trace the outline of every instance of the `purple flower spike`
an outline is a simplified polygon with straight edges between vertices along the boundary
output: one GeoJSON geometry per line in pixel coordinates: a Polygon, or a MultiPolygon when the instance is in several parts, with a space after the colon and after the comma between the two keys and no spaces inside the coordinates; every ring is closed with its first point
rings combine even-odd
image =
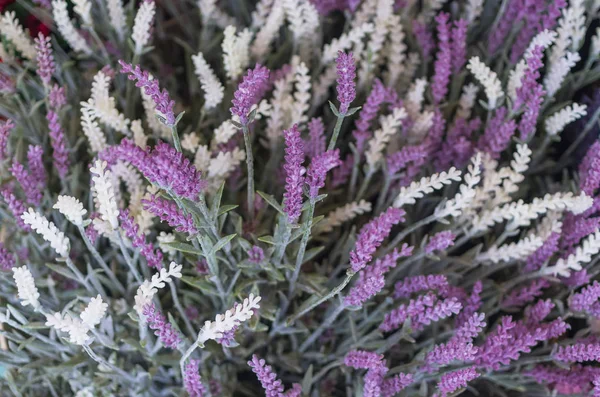
{"type": "Polygon", "coordinates": [[[191,359],[185,367],[184,378],[183,382],[186,390],[190,397],[203,397],[207,393],[207,389],[201,381],[201,378],[199,374],[199,361],[191,359]]]}
{"type": "Polygon", "coordinates": [[[478,148],[482,151],[489,153],[494,159],[498,159],[503,151],[508,147],[517,127],[515,120],[505,120],[508,113],[506,107],[497,108],[495,115],[490,121],[484,133],[480,138],[478,142],[478,148]]]}
{"type": "Polygon", "coordinates": [[[46,183],[46,175],[44,166],[43,161],[43,150],[41,146],[34,146],[29,146],[27,155],[28,159],[28,163],[31,175],[35,181],[39,186],[43,188],[46,183]]]}
{"type": "Polygon", "coordinates": [[[433,37],[432,33],[428,30],[426,25],[420,21],[414,20],[412,24],[413,32],[421,49],[422,54],[424,59],[428,59],[435,46],[433,37]]]}
{"type": "Polygon", "coordinates": [[[426,145],[421,145],[405,146],[400,150],[392,154],[387,157],[387,170],[389,175],[392,176],[396,174],[410,163],[419,163],[424,160],[425,160],[429,151],[426,145]]]}
{"type": "Polygon", "coordinates": [[[513,26],[521,10],[522,4],[521,0],[509,0],[506,8],[499,22],[491,34],[489,40],[489,53],[491,54],[495,53],[505,40],[513,26]]]}
{"type": "Polygon", "coordinates": [[[594,191],[600,186],[600,141],[596,141],[593,145],[591,145],[579,166],[580,182],[580,189],[587,194],[593,196],[594,191]]]}
{"type": "Polygon", "coordinates": [[[291,128],[283,132],[286,146],[285,153],[285,161],[284,168],[286,175],[286,180],[284,198],[284,210],[288,217],[289,223],[295,223],[301,215],[302,205],[302,188],[304,181],[304,175],[305,170],[302,166],[304,159],[304,145],[300,136],[300,132],[297,125],[293,125],[291,128]]]}
{"type": "Polygon", "coordinates": [[[195,167],[183,154],[178,152],[171,146],[161,141],[151,150],[144,150],[128,139],[123,139],[119,145],[110,147],[100,154],[100,158],[112,164],[119,160],[129,162],[135,167],[149,180],[166,190],[172,190],[176,195],[194,200],[198,198],[200,191],[206,187],[206,181],[201,179],[201,174],[195,167]]]}
{"type": "Polygon", "coordinates": [[[129,79],[134,81],[137,80],[136,87],[143,88],[145,93],[151,97],[156,106],[156,110],[161,113],[165,119],[165,123],[170,126],[175,125],[175,117],[173,109],[175,102],[170,97],[166,89],[160,90],[159,83],[157,79],[152,79],[147,71],[141,70],[140,66],[136,64],[135,68],[131,65],[122,60],[118,60],[121,67],[121,73],[127,73],[129,79]]]}
{"type": "Polygon", "coordinates": [[[61,178],[65,177],[68,171],[70,164],[68,156],[68,150],[66,146],[66,139],[59,120],[58,116],[54,111],[49,110],[46,117],[49,123],[51,145],[53,149],[54,164],[61,178]]]}
{"type": "Polygon", "coordinates": [[[340,166],[333,170],[332,177],[331,186],[334,188],[338,187],[346,183],[350,175],[351,175],[354,164],[354,158],[352,154],[348,154],[342,162],[340,166]]]}
{"type": "Polygon", "coordinates": [[[36,206],[39,205],[42,199],[42,195],[41,186],[37,182],[34,177],[27,172],[22,164],[15,160],[9,170],[17,180],[25,193],[28,202],[36,206]]]}
{"type": "Polygon", "coordinates": [[[310,158],[315,157],[325,152],[326,144],[326,139],[324,131],[324,127],[322,119],[320,118],[313,118],[308,124],[309,134],[309,138],[306,144],[306,155],[310,158]]]}
{"type": "Polygon", "coordinates": [[[598,281],[594,281],[593,284],[589,285],[581,290],[580,292],[572,295],[569,299],[569,308],[574,311],[578,311],[581,312],[589,310],[595,303],[597,303],[600,296],[600,284],[598,281]]]}
{"type": "Polygon", "coordinates": [[[193,218],[191,214],[186,215],[178,208],[176,203],[152,195],[149,200],[144,199],[142,201],[144,209],[161,218],[161,220],[166,222],[177,231],[195,235],[198,232],[194,225],[193,218]]]}
{"type": "Polygon", "coordinates": [[[558,251],[559,247],[558,244],[561,237],[560,233],[553,232],[548,237],[541,247],[539,248],[527,258],[526,265],[524,269],[525,272],[531,272],[537,270],[558,251]]]}
{"type": "Polygon", "coordinates": [[[55,66],[53,54],[52,55],[51,39],[49,36],[45,36],[40,32],[35,40],[35,47],[37,54],[37,64],[38,62],[37,74],[39,75],[45,86],[48,86],[55,71],[55,66]]]}
{"type": "Polygon", "coordinates": [[[380,367],[384,364],[382,361],[384,357],[383,354],[379,354],[372,352],[358,350],[354,350],[347,353],[344,359],[344,365],[357,369],[371,369],[380,367]]]}
{"type": "Polygon", "coordinates": [[[7,120],[0,123],[0,160],[3,160],[8,154],[7,148],[8,142],[8,138],[10,133],[15,126],[11,120],[7,120]]]}
{"type": "Polygon", "coordinates": [[[514,291],[510,294],[502,301],[501,305],[504,307],[520,307],[535,300],[535,299],[543,294],[543,289],[548,288],[551,284],[547,280],[543,279],[539,279],[533,281],[530,283],[519,289],[514,291]]]}
{"type": "Polygon", "coordinates": [[[258,264],[259,264],[263,262],[265,258],[264,252],[262,248],[258,246],[254,246],[248,251],[249,259],[248,259],[251,263],[258,264]]]}
{"type": "Polygon", "coordinates": [[[0,268],[4,271],[8,271],[12,269],[15,265],[15,259],[14,255],[9,252],[4,246],[4,245],[1,241],[0,244],[0,268]]]}
{"type": "Polygon", "coordinates": [[[350,254],[350,260],[352,271],[356,273],[364,268],[372,259],[372,255],[382,243],[385,238],[387,238],[393,226],[404,220],[405,212],[400,209],[391,207],[378,217],[365,225],[361,230],[357,238],[354,249],[350,254]]]}
{"type": "Polygon", "coordinates": [[[12,189],[7,187],[0,190],[0,193],[6,202],[9,209],[12,213],[16,224],[25,231],[32,231],[29,225],[25,224],[21,218],[21,216],[27,209],[26,205],[23,202],[16,198],[12,189]]]}
{"type": "Polygon", "coordinates": [[[339,158],[339,149],[335,149],[323,153],[314,158],[313,159],[307,173],[306,182],[309,188],[309,197],[312,199],[317,198],[319,189],[325,186],[325,180],[327,172],[342,164],[339,158]]]}
{"type": "Polygon", "coordinates": [[[345,114],[348,110],[350,104],[355,99],[356,93],[355,89],[356,67],[352,52],[346,53],[339,51],[336,59],[337,71],[337,98],[340,103],[340,107],[338,110],[340,114],[345,114]]]}
{"type": "Polygon", "coordinates": [[[391,378],[384,380],[382,386],[382,397],[392,397],[413,383],[414,379],[412,374],[406,374],[402,373],[391,378]]]}
{"type": "Polygon", "coordinates": [[[435,251],[442,251],[454,245],[454,241],[456,237],[451,231],[443,231],[438,233],[431,237],[426,246],[424,250],[427,254],[431,253],[435,251]]]}
{"type": "Polygon", "coordinates": [[[447,395],[467,386],[468,382],[475,379],[481,375],[475,370],[475,367],[469,367],[469,368],[457,370],[446,374],[442,375],[438,384],[438,388],[441,394],[441,397],[446,397],[447,395]]]}
{"type": "Polygon", "coordinates": [[[143,313],[150,328],[155,330],[155,335],[158,336],[163,345],[172,349],[176,349],[181,340],[180,336],[174,328],[159,311],[155,308],[154,304],[147,304],[143,309],[143,313]]]}
{"type": "Polygon", "coordinates": [[[129,210],[125,209],[120,212],[119,217],[120,224],[126,235],[131,241],[134,248],[140,249],[140,252],[146,259],[148,266],[161,270],[162,266],[162,261],[163,257],[161,252],[158,250],[155,251],[152,244],[146,242],[144,235],[139,233],[139,227],[134,218],[130,215],[129,210]]]}
{"type": "Polygon", "coordinates": [[[437,54],[437,58],[434,65],[435,72],[433,77],[432,88],[434,103],[437,104],[441,102],[447,94],[449,81],[451,72],[451,61],[452,55],[451,51],[450,34],[449,14],[441,12],[435,19],[437,26],[439,44],[439,48],[437,54]]]}
{"type": "Polygon", "coordinates": [[[51,108],[57,111],[65,105],[66,101],[65,88],[61,87],[56,84],[54,84],[50,91],[48,96],[50,105],[51,108]]]}
{"type": "Polygon", "coordinates": [[[421,275],[417,276],[408,277],[401,281],[396,283],[395,286],[394,298],[397,299],[410,297],[413,293],[431,290],[437,292],[444,297],[449,286],[446,276],[442,275],[421,275]]]}
{"type": "Polygon", "coordinates": [[[395,267],[399,258],[412,255],[413,248],[404,243],[401,251],[395,250],[391,253],[379,259],[373,264],[368,266],[359,273],[359,278],[348,294],[345,298],[345,303],[354,306],[362,306],[366,301],[380,292],[385,287],[385,274],[391,269],[395,267]]]}
{"type": "Polygon", "coordinates": [[[247,124],[251,107],[259,102],[269,81],[269,70],[265,67],[259,64],[257,64],[253,70],[249,69],[234,94],[234,98],[232,101],[231,113],[239,117],[242,124],[247,124]]]}
{"type": "Polygon", "coordinates": [[[449,317],[454,314],[458,314],[462,308],[462,304],[454,297],[439,301],[433,293],[419,296],[416,300],[410,300],[408,304],[403,304],[386,315],[379,328],[381,331],[389,332],[398,328],[407,320],[411,318],[411,327],[415,330],[421,330],[424,326],[428,325],[432,322],[449,317]]]}
{"type": "Polygon", "coordinates": [[[360,111],[358,120],[355,122],[356,130],[352,133],[357,143],[357,149],[359,152],[363,152],[366,141],[370,138],[372,134],[370,130],[372,120],[377,116],[382,104],[386,101],[388,93],[384,85],[379,79],[375,79],[373,83],[373,88],[370,93],[360,111]]]}
{"type": "Polygon", "coordinates": [[[468,24],[465,19],[460,19],[454,22],[454,26],[452,30],[452,68],[454,73],[459,73],[463,67],[466,62],[466,45],[468,24]]]}
{"type": "Polygon", "coordinates": [[[368,371],[364,378],[364,384],[363,397],[377,397],[381,396],[382,391],[381,386],[382,388],[383,378],[388,371],[388,368],[382,365],[382,366],[372,369],[368,371]]]}
{"type": "Polygon", "coordinates": [[[560,361],[568,363],[592,361],[596,361],[600,360],[600,344],[590,343],[591,344],[581,343],[568,346],[560,346],[554,354],[553,357],[560,361]]]}
{"type": "Polygon", "coordinates": [[[277,375],[273,371],[270,365],[266,365],[265,359],[260,359],[257,355],[253,355],[251,361],[248,361],[248,364],[256,375],[262,386],[265,391],[265,397],[280,397],[283,393],[284,387],[281,381],[277,379],[277,375]]]}

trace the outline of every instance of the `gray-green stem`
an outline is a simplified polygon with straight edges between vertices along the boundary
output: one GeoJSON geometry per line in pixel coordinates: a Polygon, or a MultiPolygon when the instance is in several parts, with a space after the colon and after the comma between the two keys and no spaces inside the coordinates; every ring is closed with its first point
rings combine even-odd
{"type": "Polygon", "coordinates": [[[308,347],[312,345],[317,338],[328,328],[330,327],[337,318],[344,310],[346,308],[346,304],[342,301],[340,303],[325,320],[301,345],[299,348],[299,352],[301,353],[305,352],[308,347]]]}
{"type": "Polygon", "coordinates": [[[356,273],[349,270],[348,271],[345,278],[342,282],[326,295],[314,302],[304,309],[290,317],[286,321],[287,324],[291,324],[299,318],[303,316],[324,302],[334,297],[342,291],[348,284],[354,275],[356,273]]]}
{"type": "MultiPolygon", "coordinates": [[[[91,285],[85,278],[69,257],[66,257],[65,259],[67,266],[74,274],[77,278],[80,283],[85,286],[86,289],[91,293],[93,289],[91,285]]],[[[95,291],[98,292],[100,291],[95,291]]]]}
{"type": "Polygon", "coordinates": [[[86,246],[96,260],[100,265],[111,281],[121,294],[125,294],[125,289],[121,283],[118,280],[114,274],[100,255],[87,236],[83,227],[84,226],[79,225],[78,228],[84,242],[86,246]]]}
{"type": "Polygon", "coordinates": [[[327,149],[328,151],[334,149],[341,129],[345,114],[340,113],[339,115],[338,113],[337,119],[332,136],[327,149]]]}
{"type": "MultiPolygon", "coordinates": [[[[291,300],[295,291],[296,284],[298,279],[301,267],[303,263],[307,244],[311,233],[312,221],[313,216],[315,207],[315,199],[311,197],[309,203],[309,208],[306,219],[304,225],[304,230],[302,238],[296,259],[295,267],[290,281],[288,293],[288,301],[291,300]]],[[[281,315],[284,316],[285,312],[281,315]]]]}
{"type": "Polygon", "coordinates": [[[125,246],[124,241],[121,234],[118,232],[116,232],[118,236],[119,246],[122,253],[128,266],[137,282],[141,284],[143,282],[142,278],[129,255],[125,246]]]}
{"type": "Polygon", "coordinates": [[[177,151],[181,153],[182,151],[181,143],[180,140],[177,129],[177,125],[172,125],[171,128],[172,135],[173,139],[174,145],[177,151]]]}
{"type": "Polygon", "coordinates": [[[276,247],[273,259],[273,263],[276,267],[280,265],[290,238],[291,236],[291,228],[287,219],[287,215],[284,215],[285,219],[282,223],[283,223],[282,227],[284,228],[283,234],[280,240],[277,241],[276,247]]]}
{"type": "Polygon", "coordinates": [[[254,181],[254,164],[252,148],[247,124],[243,124],[243,133],[246,151],[246,158],[248,178],[247,185],[247,201],[249,217],[250,222],[254,217],[254,198],[255,194],[254,181]]]}

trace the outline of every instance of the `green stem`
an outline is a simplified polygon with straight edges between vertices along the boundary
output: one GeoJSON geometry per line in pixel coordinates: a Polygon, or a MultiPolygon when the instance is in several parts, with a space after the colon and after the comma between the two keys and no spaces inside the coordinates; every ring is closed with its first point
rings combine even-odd
{"type": "Polygon", "coordinates": [[[385,255],[388,254],[394,248],[407,236],[411,233],[419,228],[424,226],[435,221],[438,218],[433,214],[419,221],[404,229],[402,233],[400,233],[394,238],[392,242],[388,244],[381,254],[385,255]]]}
{"type": "Polygon", "coordinates": [[[342,301],[332,312],[318,328],[303,342],[299,348],[299,352],[301,353],[305,352],[308,347],[312,345],[317,338],[328,328],[332,325],[336,318],[343,312],[347,305],[342,301]]]}
{"type": "MultiPolygon", "coordinates": [[[[127,117],[131,117],[130,111],[131,112],[135,107],[132,103],[131,99],[133,91],[133,88],[134,84],[132,80],[127,79],[126,90],[126,104],[130,106],[126,106],[127,112],[127,117]]],[[[139,56],[138,54],[134,54],[132,61],[132,65],[137,65],[139,61],[139,56]]]]}
{"type": "Polygon", "coordinates": [[[177,151],[181,153],[182,151],[181,143],[180,140],[177,129],[177,125],[172,125],[171,128],[172,135],[173,139],[174,145],[177,151]]]}
{"type": "Polygon", "coordinates": [[[176,293],[176,289],[174,284],[173,282],[169,283],[169,284],[174,305],[183,319],[186,327],[189,334],[193,336],[195,333],[195,331],[184,310],[182,306],[176,293]]]}
{"type": "Polygon", "coordinates": [[[65,259],[67,266],[74,274],[77,278],[80,283],[85,286],[85,287],[88,291],[92,292],[93,289],[89,282],[87,281],[83,275],[68,256],[65,259]]]}
{"type": "Polygon", "coordinates": [[[337,119],[332,136],[327,149],[328,151],[334,149],[339,135],[345,115],[340,113],[339,115],[338,113],[337,119]]]}
{"type": "Polygon", "coordinates": [[[135,278],[137,282],[141,284],[143,281],[140,274],[139,273],[131,259],[131,258],[128,253],[121,235],[119,232],[117,232],[119,244],[120,249],[122,253],[128,266],[135,278]]]}
{"type": "Polygon", "coordinates": [[[248,127],[245,123],[243,126],[243,133],[246,151],[246,158],[248,178],[247,185],[247,199],[248,211],[250,220],[254,219],[254,198],[255,194],[254,181],[254,162],[251,142],[250,140],[248,127]]]}
{"type": "Polygon", "coordinates": [[[132,376],[128,374],[128,373],[108,362],[104,359],[96,354],[89,346],[85,345],[83,347],[87,354],[95,361],[99,364],[111,369],[116,373],[123,377],[130,384],[134,384],[137,380],[132,376]]]}
{"type": "Polygon", "coordinates": [[[386,197],[388,193],[389,189],[391,185],[391,178],[387,172],[385,174],[384,184],[382,189],[379,195],[375,208],[375,214],[379,213],[379,211],[381,211],[383,206],[386,201],[386,197]]]}
{"type": "Polygon", "coordinates": [[[291,236],[291,228],[286,217],[283,226],[285,228],[280,240],[277,242],[273,259],[273,263],[277,268],[281,262],[290,238],[291,236]]]}
{"type": "Polygon", "coordinates": [[[362,183],[356,198],[356,201],[358,201],[362,198],[365,193],[367,188],[370,183],[371,180],[374,173],[370,167],[369,170],[364,179],[362,183]]]}
{"type": "Polygon", "coordinates": [[[342,291],[348,284],[351,280],[355,272],[348,270],[347,274],[344,280],[329,293],[293,315],[289,317],[286,321],[288,325],[292,323],[324,302],[334,297],[342,291]]]}
{"type": "MultiPolygon", "coordinates": [[[[312,220],[314,212],[315,206],[315,200],[311,196],[309,203],[309,208],[306,219],[304,225],[304,231],[296,259],[295,267],[290,281],[288,293],[288,301],[291,300],[295,291],[296,284],[298,279],[301,267],[303,263],[306,248],[311,232],[312,220]]],[[[285,312],[281,315],[284,316],[285,312]]]]}
{"type": "Polygon", "coordinates": [[[111,281],[121,294],[125,294],[125,289],[119,281],[98,252],[89,239],[86,234],[83,226],[78,226],[79,231],[86,246],[96,260],[100,265],[111,281]]]}

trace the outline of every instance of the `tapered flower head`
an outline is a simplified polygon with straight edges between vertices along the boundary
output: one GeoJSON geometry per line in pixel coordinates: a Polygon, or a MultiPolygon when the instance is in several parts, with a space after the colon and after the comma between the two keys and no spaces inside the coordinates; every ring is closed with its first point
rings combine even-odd
{"type": "Polygon", "coordinates": [[[344,53],[343,51],[339,51],[336,61],[337,69],[337,98],[340,103],[339,113],[344,114],[348,111],[349,106],[356,96],[356,85],[355,81],[356,75],[356,67],[354,58],[352,53],[344,53]]]}
{"type": "Polygon", "coordinates": [[[232,99],[232,106],[230,109],[231,113],[238,116],[242,124],[246,124],[248,121],[248,116],[251,110],[252,106],[257,104],[260,100],[268,84],[270,71],[265,67],[259,64],[257,64],[254,69],[249,69],[234,94],[234,99],[232,99]]]}

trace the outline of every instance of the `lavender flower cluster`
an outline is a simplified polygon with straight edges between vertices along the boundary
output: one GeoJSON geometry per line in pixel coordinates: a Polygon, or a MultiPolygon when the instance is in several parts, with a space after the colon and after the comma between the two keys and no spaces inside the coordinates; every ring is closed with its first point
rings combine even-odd
{"type": "Polygon", "coordinates": [[[1,396],[256,396],[277,397],[517,395],[530,396],[600,396],[600,90],[600,1],[572,0],[292,0],[218,1],[25,0],[0,2],[0,390],[1,396]]]}

